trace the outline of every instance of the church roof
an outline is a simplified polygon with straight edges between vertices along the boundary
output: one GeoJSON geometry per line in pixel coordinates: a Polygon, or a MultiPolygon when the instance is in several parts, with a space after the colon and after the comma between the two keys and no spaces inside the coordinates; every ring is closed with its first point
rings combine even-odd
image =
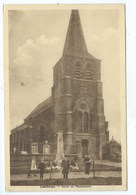
{"type": "Polygon", "coordinates": [[[65,45],[64,46],[63,55],[67,55],[74,56],[84,57],[92,59],[98,59],[93,56],[94,55],[89,54],[87,48],[84,35],[82,28],[82,27],[78,10],[72,10],[69,23],[68,29],[66,37],[65,45]]]}
{"type": "Polygon", "coordinates": [[[38,105],[27,117],[28,118],[32,118],[39,114],[45,110],[51,107],[52,105],[52,96],[51,96],[45,100],[38,105]]]}

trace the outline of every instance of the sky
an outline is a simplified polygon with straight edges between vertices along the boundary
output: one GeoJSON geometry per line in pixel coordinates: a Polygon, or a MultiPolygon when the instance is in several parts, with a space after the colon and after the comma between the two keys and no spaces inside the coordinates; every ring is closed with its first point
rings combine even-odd
{"type": "MultiPolygon", "coordinates": [[[[9,72],[10,118],[10,129],[11,129],[22,123],[24,118],[41,102],[51,95],[51,88],[53,84],[53,67],[62,55],[71,11],[69,10],[45,10],[40,11],[9,11],[9,72]]],[[[119,26],[120,12],[116,9],[109,10],[109,9],[104,10],[102,9],[98,10],[92,9],[94,10],[79,10],[80,17],[87,46],[89,53],[102,60],[101,65],[101,79],[103,84],[104,111],[106,119],[109,123],[110,139],[113,135],[117,141],[121,142],[121,126],[120,95],[120,60],[120,24],[119,26]]]]}

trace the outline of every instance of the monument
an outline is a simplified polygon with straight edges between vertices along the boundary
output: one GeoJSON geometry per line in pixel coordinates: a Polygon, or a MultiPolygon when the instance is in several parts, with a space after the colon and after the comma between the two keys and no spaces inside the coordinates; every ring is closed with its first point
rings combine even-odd
{"type": "Polygon", "coordinates": [[[63,134],[62,133],[58,133],[57,136],[57,150],[56,159],[61,158],[59,157],[64,156],[64,147],[63,138],[63,134]]]}
{"type": "Polygon", "coordinates": [[[49,145],[47,140],[46,140],[44,145],[43,146],[43,154],[49,154],[50,152],[50,145],[49,145]]]}
{"type": "Polygon", "coordinates": [[[32,152],[31,150],[32,154],[37,154],[38,152],[38,143],[34,142],[33,142],[31,146],[31,147],[32,152]]]}

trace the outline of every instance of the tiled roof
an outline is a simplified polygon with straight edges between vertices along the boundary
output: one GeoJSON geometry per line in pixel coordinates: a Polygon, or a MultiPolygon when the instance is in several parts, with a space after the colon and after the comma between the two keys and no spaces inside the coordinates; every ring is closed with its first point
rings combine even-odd
{"type": "Polygon", "coordinates": [[[38,105],[27,117],[28,118],[34,117],[35,116],[39,114],[45,110],[51,107],[52,105],[52,96],[51,96],[45,100],[38,105]]]}

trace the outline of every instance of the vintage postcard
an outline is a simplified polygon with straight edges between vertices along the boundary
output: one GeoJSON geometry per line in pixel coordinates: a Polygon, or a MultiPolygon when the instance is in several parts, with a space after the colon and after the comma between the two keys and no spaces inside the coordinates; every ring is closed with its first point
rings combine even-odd
{"type": "Polygon", "coordinates": [[[125,8],[123,4],[115,4],[108,5],[104,4],[95,5],[4,5],[4,48],[5,92],[5,135],[6,191],[40,191],[91,190],[127,190],[126,130],[126,104],[125,81],[125,8]]]}

